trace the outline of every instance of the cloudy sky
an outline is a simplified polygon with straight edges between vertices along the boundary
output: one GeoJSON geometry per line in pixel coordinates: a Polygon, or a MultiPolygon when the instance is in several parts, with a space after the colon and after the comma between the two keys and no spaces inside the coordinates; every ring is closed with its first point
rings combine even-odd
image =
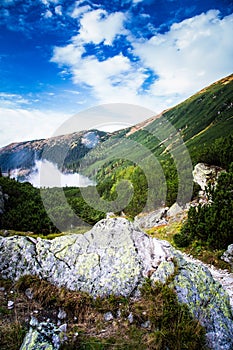
{"type": "MultiPolygon", "coordinates": [[[[233,0],[106,0],[88,1],[77,0],[0,0],[0,147],[11,142],[50,136],[67,118],[88,108],[102,104],[123,103],[138,105],[152,110],[156,113],[176,104],[205,86],[231,73],[233,64],[233,0]]],[[[80,129],[85,128],[85,118],[81,118],[80,129]]],[[[127,118],[126,123],[134,122],[133,116],[127,118]]]]}

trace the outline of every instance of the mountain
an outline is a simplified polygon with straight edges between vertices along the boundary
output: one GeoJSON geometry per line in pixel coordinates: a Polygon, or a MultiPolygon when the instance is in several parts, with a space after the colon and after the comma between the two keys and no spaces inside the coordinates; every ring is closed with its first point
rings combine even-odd
{"type": "Polygon", "coordinates": [[[58,136],[46,139],[44,139],[14,143],[0,149],[0,165],[2,172],[7,174],[12,172],[17,169],[19,176],[22,179],[28,175],[33,167],[34,167],[37,160],[46,159],[51,162],[57,164],[58,168],[62,168],[64,166],[62,156],[65,153],[65,165],[69,166],[73,161],[77,162],[94,147],[100,142],[105,141],[109,136],[109,134],[98,130],[89,130],[87,131],[75,132],[71,134],[58,136]]]}
{"type": "MultiPolygon", "coordinates": [[[[156,158],[163,170],[165,178],[169,179],[168,186],[173,187],[173,193],[177,192],[177,181],[176,166],[180,167],[179,171],[183,171],[201,161],[225,167],[232,161],[233,148],[233,117],[232,113],[233,107],[233,75],[230,75],[203,89],[180,104],[130,128],[125,129],[112,133],[107,133],[96,130],[83,131],[55,137],[49,139],[14,143],[0,149],[0,167],[3,173],[13,172],[15,168],[20,179],[25,179],[35,165],[36,160],[45,159],[56,164],[61,171],[78,171],[90,177],[95,177],[100,186],[100,194],[109,199],[115,196],[114,182],[118,180],[121,175],[129,179],[129,171],[133,172],[133,176],[141,179],[141,187],[146,187],[145,181],[139,169],[143,167],[152,154],[156,158]],[[105,189],[109,189],[112,193],[110,197],[105,189]],[[185,158],[190,164],[185,165],[185,158]],[[140,168],[135,169],[135,163],[140,168]]],[[[169,200],[169,205],[174,201],[174,194],[169,200]]]]}

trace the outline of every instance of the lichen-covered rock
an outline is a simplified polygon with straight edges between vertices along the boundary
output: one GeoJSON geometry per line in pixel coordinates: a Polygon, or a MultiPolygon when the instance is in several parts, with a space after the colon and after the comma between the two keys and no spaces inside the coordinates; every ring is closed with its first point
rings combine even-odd
{"type": "Polygon", "coordinates": [[[88,292],[94,296],[103,296],[112,294],[126,296],[137,295],[140,286],[146,277],[165,283],[170,276],[176,276],[171,281],[171,287],[175,289],[180,301],[188,304],[191,312],[206,328],[209,345],[215,350],[229,350],[233,348],[233,320],[229,301],[229,297],[220,284],[214,280],[208,269],[200,265],[194,264],[186,260],[181,253],[174,249],[168,242],[155,239],[147,235],[133,224],[122,218],[104,219],[98,223],[88,232],[83,235],[72,235],[60,237],[51,241],[39,239],[35,241],[25,237],[10,237],[6,238],[0,237],[0,267],[4,278],[18,279],[21,275],[30,274],[37,275],[59,286],[64,286],[72,290],[79,290],[88,292]]]}
{"type": "Polygon", "coordinates": [[[43,322],[39,323],[35,318],[33,318],[30,323],[31,326],[29,330],[24,339],[23,343],[20,348],[20,350],[57,350],[60,348],[61,344],[62,334],[62,330],[54,325],[53,323],[49,322],[43,322]]]}

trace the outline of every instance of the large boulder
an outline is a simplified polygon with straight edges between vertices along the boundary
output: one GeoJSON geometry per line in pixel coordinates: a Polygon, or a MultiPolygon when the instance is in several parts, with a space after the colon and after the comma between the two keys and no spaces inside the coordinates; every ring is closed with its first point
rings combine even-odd
{"type": "Polygon", "coordinates": [[[230,350],[233,346],[233,323],[232,312],[229,301],[229,297],[220,284],[214,280],[207,268],[187,261],[180,252],[176,250],[167,242],[150,237],[125,219],[121,218],[104,219],[98,223],[88,232],[83,235],[70,235],[57,238],[51,241],[17,236],[5,238],[0,237],[0,266],[3,278],[9,278],[16,281],[20,276],[28,274],[37,275],[59,286],[64,286],[72,290],[78,290],[88,292],[94,296],[103,296],[112,294],[127,296],[137,296],[139,288],[146,277],[166,283],[168,277],[174,275],[170,286],[176,290],[179,301],[188,304],[191,312],[206,328],[208,343],[215,350],[230,350]]]}

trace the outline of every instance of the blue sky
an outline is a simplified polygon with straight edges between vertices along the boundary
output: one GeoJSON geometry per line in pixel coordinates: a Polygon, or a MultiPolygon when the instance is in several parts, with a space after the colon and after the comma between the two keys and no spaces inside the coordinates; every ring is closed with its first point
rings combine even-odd
{"type": "MultiPolygon", "coordinates": [[[[62,122],[74,114],[99,104],[128,103],[151,109],[156,113],[176,104],[205,86],[227,75],[232,73],[233,51],[232,39],[233,35],[233,2],[229,0],[187,0],[183,1],[167,0],[79,1],[69,0],[1,0],[0,9],[0,147],[11,142],[50,136],[62,122]]],[[[80,129],[85,128],[85,117],[80,121],[80,129]]],[[[127,119],[127,124],[139,120],[127,119]]]]}

